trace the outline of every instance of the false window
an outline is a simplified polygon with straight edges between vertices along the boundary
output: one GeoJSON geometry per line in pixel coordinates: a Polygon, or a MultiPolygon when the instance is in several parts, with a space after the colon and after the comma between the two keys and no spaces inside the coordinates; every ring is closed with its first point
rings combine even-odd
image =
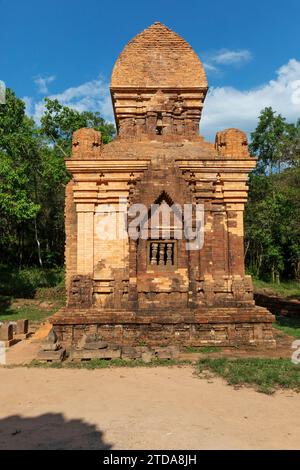
{"type": "Polygon", "coordinates": [[[158,240],[148,241],[148,256],[147,263],[150,270],[151,268],[165,270],[175,268],[177,262],[176,255],[176,244],[175,240],[166,240],[162,241],[158,240]]]}
{"type": "Polygon", "coordinates": [[[163,114],[159,113],[157,115],[156,133],[158,135],[162,135],[163,131],[162,119],[162,115],[163,114]]]}

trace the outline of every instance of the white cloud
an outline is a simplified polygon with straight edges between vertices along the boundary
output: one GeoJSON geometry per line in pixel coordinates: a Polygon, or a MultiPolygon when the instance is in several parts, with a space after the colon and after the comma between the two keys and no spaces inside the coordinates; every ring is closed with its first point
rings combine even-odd
{"type": "Polygon", "coordinates": [[[32,115],[33,105],[33,99],[30,97],[26,96],[21,99],[24,101],[25,105],[25,110],[26,114],[31,115],[32,115]]]}
{"type": "Polygon", "coordinates": [[[47,94],[49,90],[48,89],[48,85],[53,82],[56,78],[53,74],[52,76],[44,77],[40,76],[34,79],[34,83],[37,85],[38,91],[41,94],[47,94]]]}
{"type": "Polygon", "coordinates": [[[206,72],[219,72],[219,68],[214,65],[208,62],[203,62],[203,66],[206,72]]]}
{"type": "MultiPolygon", "coordinates": [[[[205,101],[202,119],[200,124],[201,134],[210,140],[214,140],[216,132],[229,127],[237,127],[249,133],[255,129],[260,112],[264,107],[269,106],[292,122],[300,118],[300,62],[292,58],[288,63],[279,68],[274,79],[259,87],[241,91],[232,87],[217,87],[211,89],[205,101]]],[[[69,88],[61,93],[49,96],[50,99],[57,99],[63,104],[79,111],[98,111],[107,121],[114,122],[109,85],[101,76],[96,79],[89,81],[78,86],[69,88]]],[[[24,97],[27,113],[39,121],[44,109],[44,101],[35,101],[30,97],[24,97]]]]}
{"type": "MultiPolygon", "coordinates": [[[[109,89],[109,84],[104,81],[101,76],[99,78],[84,83],[78,86],[69,88],[62,92],[57,94],[49,95],[48,98],[53,100],[56,99],[63,105],[67,106],[81,112],[84,111],[100,112],[101,116],[109,121],[113,121],[113,113],[109,89]]],[[[36,121],[39,121],[45,109],[44,100],[33,102],[31,98],[31,100],[28,112],[34,117],[36,121]]],[[[24,100],[29,103],[30,98],[26,97],[24,100]]]]}
{"type": "Polygon", "coordinates": [[[6,88],[5,84],[1,79],[0,82],[0,104],[5,104],[6,100],[6,88]]]}
{"type": "Polygon", "coordinates": [[[210,90],[204,105],[203,115],[200,126],[202,135],[213,141],[216,131],[230,127],[237,127],[249,133],[255,129],[260,111],[267,106],[271,106],[276,112],[280,113],[291,122],[296,121],[300,116],[300,62],[295,59],[291,59],[288,63],[279,68],[276,73],[276,78],[257,88],[241,91],[232,87],[217,87],[210,90]]]}
{"type": "Polygon", "coordinates": [[[222,66],[241,66],[252,60],[252,54],[248,49],[238,50],[221,49],[214,53],[207,54],[203,54],[204,57],[206,57],[206,61],[203,63],[204,67],[208,74],[216,74],[220,75],[222,71],[222,66]]]}
{"type": "Polygon", "coordinates": [[[215,63],[223,65],[238,64],[244,63],[249,61],[252,59],[252,55],[250,51],[248,50],[240,50],[236,51],[225,49],[221,49],[223,50],[218,51],[215,55],[211,57],[211,60],[215,63]]]}

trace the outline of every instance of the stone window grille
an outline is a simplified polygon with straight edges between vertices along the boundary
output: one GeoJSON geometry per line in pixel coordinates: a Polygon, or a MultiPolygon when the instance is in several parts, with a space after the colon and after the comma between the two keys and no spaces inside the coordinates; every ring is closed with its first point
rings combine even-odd
{"type": "Polygon", "coordinates": [[[149,269],[158,269],[163,270],[174,269],[177,263],[176,242],[175,240],[149,240],[148,245],[147,264],[149,269]]]}

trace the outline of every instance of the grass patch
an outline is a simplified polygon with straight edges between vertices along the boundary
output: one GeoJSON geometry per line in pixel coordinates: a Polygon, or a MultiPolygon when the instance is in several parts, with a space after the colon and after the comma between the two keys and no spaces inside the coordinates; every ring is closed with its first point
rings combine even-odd
{"type": "Polygon", "coordinates": [[[274,327],[279,330],[288,335],[295,337],[296,339],[300,339],[300,319],[278,316],[276,319],[276,323],[273,324],[274,327]]]}
{"type": "Polygon", "coordinates": [[[243,385],[254,386],[258,391],[269,394],[274,393],[276,389],[280,388],[289,389],[300,391],[300,365],[295,365],[288,359],[259,359],[255,358],[243,359],[238,359],[234,360],[225,358],[213,359],[201,359],[197,364],[197,369],[199,373],[204,372],[208,370],[224,378],[230,385],[241,386],[243,385]]]}
{"type": "Polygon", "coordinates": [[[62,304],[57,302],[54,304],[46,308],[39,307],[39,305],[30,305],[25,303],[17,307],[12,307],[10,304],[11,299],[3,297],[0,300],[0,321],[15,321],[19,319],[27,319],[30,321],[42,321],[44,320],[58,310],[58,309],[62,304]]]}
{"type": "Polygon", "coordinates": [[[64,278],[64,272],[62,268],[51,269],[29,268],[18,270],[0,265],[0,321],[15,321],[19,319],[27,319],[31,321],[42,321],[56,311],[63,305],[65,299],[64,278]],[[46,300],[50,301],[47,306],[46,300]]]}
{"type": "Polygon", "coordinates": [[[81,369],[93,369],[119,367],[129,368],[142,367],[146,367],[150,368],[163,366],[165,367],[186,365],[190,365],[190,361],[184,361],[161,359],[156,359],[150,362],[151,363],[146,363],[141,360],[132,360],[114,359],[110,360],[100,359],[93,359],[93,360],[78,362],[49,363],[45,363],[35,360],[30,363],[29,367],[56,368],[81,369]]]}
{"type": "Polygon", "coordinates": [[[267,289],[278,295],[282,297],[296,298],[300,298],[300,282],[294,281],[286,281],[279,284],[265,281],[253,278],[253,284],[256,289],[267,289]]]}
{"type": "Polygon", "coordinates": [[[219,352],[223,351],[221,347],[210,346],[200,347],[198,347],[189,346],[185,348],[185,351],[189,353],[203,353],[207,354],[212,353],[219,352]]]}

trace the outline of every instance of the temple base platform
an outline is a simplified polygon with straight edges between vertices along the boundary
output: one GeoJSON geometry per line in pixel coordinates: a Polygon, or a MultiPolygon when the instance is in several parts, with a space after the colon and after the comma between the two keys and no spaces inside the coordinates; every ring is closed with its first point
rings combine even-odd
{"type": "Polygon", "coordinates": [[[272,326],[275,318],[266,308],[255,306],[241,308],[237,307],[215,308],[211,307],[173,311],[161,309],[131,311],[127,310],[114,310],[91,308],[86,309],[66,307],[62,308],[50,318],[51,322],[61,344],[66,348],[76,347],[84,335],[97,334],[103,341],[121,346],[163,346],[174,345],[182,347],[218,346],[222,347],[259,346],[274,348],[276,343],[273,337],[272,326]]]}

